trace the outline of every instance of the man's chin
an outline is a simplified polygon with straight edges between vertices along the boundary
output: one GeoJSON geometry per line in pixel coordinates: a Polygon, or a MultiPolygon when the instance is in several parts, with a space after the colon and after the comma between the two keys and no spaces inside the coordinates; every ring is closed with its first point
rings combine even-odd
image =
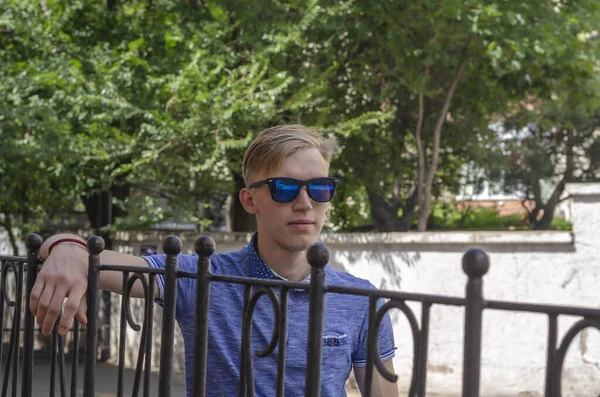
{"type": "Polygon", "coordinates": [[[289,237],[289,238],[282,241],[279,241],[279,245],[283,248],[289,251],[295,252],[304,251],[308,249],[316,240],[316,237],[311,235],[305,234],[307,235],[294,235],[289,237]]]}

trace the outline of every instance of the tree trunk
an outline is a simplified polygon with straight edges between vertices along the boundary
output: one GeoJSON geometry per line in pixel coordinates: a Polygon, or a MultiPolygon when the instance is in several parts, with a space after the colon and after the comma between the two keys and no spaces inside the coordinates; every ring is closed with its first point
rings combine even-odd
{"type": "Polygon", "coordinates": [[[110,250],[112,247],[112,240],[110,234],[102,231],[102,228],[111,224],[113,220],[113,216],[112,193],[109,191],[102,191],[89,195],[83,199],[90,224],[91,225],[92,233],[103,238],[105,243],[105,249],[110,250]]]}
{"type": "Polygon", "coordinates": [[[541,207],[536,205],[536,206],[528,215],[529,226],[533,228],[535,228],[535,224],[536,226],[538,216],[541,209],[541,207]]]}
{"type": "Polygon", "coordinates": [[[382,232],[391,232],[395,230],[396,222],[398,219],[398,211],[399,207],[390,205],[385,200],[385,199],[378,194],[367,188],[369,198],[371,207],[371,215],[375,229],[376,230],[382,232]]]}
{"type": "Polygon", "coordinates": [[[560,203],[562,194],[564,193],[566,182],[566,178],[563,178],[556,187],[552,195],[544,207],[544,212],[542,217],[539,221],[535,222],[534,230],[548,230],[552,223],[556,206],[560,203]]]}
{"type": "Polygon", "coordinates": [[[245,185],[242,174],[240,173],[235,173],[234,176],[236,194],[231,194],[231,205],[229,213],[231,229],[232,232],[253,232],[257,230],[257,224],[255,215],[247,213],[239,199],[239,195],[238,193],[245,185]]]}
{"type": "Polygon", "coordinates": [[[424,115],[424,95],[421,91],[418,98],[418,118],[416,131],[415,135],[418,155],[417,176],[416,194],[417,202],[420,208],[424,208],[425,198],[425,167],[426,161],[424,148],[423,147],[421,134],[422,130],[424,115]]]}
{"type": "Polygon", "coordinates": [[[416,204],[416,187],[403,208],[403,214],[402,218],[398,218],[399,204],[389,205],[382,196],[367,188],[371,209],[371,215],[375,230],[382,232],[404,232],[409,231],[413,221],[416,204]]]}
{"type": "Polygon", "coordinates": [[[573,146],[572,142],[568,140],[567,142],[568,148],[565,161],[566,167],[560,181],[555,188],[551,196],[545,204],[541,204],[541,187],[538,179],[534,184],[534,188],[536,196],[536,209],[540,208],[544,210],[542,218],[538,221],[536,217],[530,224],[534,230],[546,230],[550,229],[554,217],[554,213],[557,205],[562,201],[561,198],[565,190],[567,180],[572,177],[575,166],[574,161],[573,146]]]}
{"type": "Polygon", "coordinates": [[[427,174],[423,197],[420,201],[419,214],[418,231],[425,231],[427,228],[427,223],[429,216],[431,202],[433,181],[438,168],[441,134],[441,130],[444,123],[454,94],[465,67],[467,55],[472,36],[471,34],[467,39],[455,74],[449,89],[446,94],[446,97],[434,129],[434,137],[432,159],[427,174]]]}
{"type": "Polygon", "coordinates": [[[398,231],[406,232],[410,230],[412,226],[414,220],[415,214],[415,209],[418,204],[418,195],[419,193],[417,185],[407,200],[403,208],[403,212],[402,217],[400,220],[400,226],[398,231]]]}
{"type": "Polygon", "coordinates": [[[19,250],[17,244],[17,240],[13,228],[12,221],[10,213],[5,212],[3,213],[4,219],[0,223],[0,224],[7,232],[14,256],[19,256],[19,250]]]}

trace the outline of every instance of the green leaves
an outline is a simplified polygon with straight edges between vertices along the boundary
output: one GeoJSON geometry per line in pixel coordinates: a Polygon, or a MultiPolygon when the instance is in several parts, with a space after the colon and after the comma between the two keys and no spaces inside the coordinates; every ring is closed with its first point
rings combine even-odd
{"type": "MultiPolygon", "coordinates": [[[[571,129],[579,122],[559,111],[565,108],[589,118],[598,103],[587,82],[597,59],[588,39],[597,24],[598,3],[592,0],[572,1],[485,2],[456,0],[341,2],[260,1],[253,3],[209,0],[198,6],[165,0],[121,2],[116,10],[108,12],[104,3],[90,0],[48,1],[45,12],[36,1],[8,0],[6,11],[0,18],[0,125],[5,159],[1,159],[0,178],[4,187],[0,207],[41,215],[75,206],[82,195],[125,186],[131,193],[129,198],[115,200],[115,205],[129,212],[115,227],[145,226],[169,217],[206,224],[207,210],[233,190],[233,182],[241,170],[242,153],[254,135],[266,127],[283,123],[302,123],[338,135],[344,148],[331,171],[346,178],[333,210],[334,227],[355,228],[370,223],[373,194],[383,198],[394,216],[401,212],[415,185],[417,157],[416,138],[419,94],[424,96],[423,141],[425,154],[432,153],[434,128],[459,65],[465,66],[440,135],[440,168],[434,179],[434,194],[457,189],[461,164],[492,157],[487,152],[495,143],[487,124],[515,111],[515,105],[531,98],[557,98],[554,112],[571,129]],[[32,176],[24,183],[22,169],[32,176]],[[43,196],[34,191],[37,185],[46,192],[43,196]]],[[[553,119],[537,120],[544,126],[557,122],[553,119]]]]}

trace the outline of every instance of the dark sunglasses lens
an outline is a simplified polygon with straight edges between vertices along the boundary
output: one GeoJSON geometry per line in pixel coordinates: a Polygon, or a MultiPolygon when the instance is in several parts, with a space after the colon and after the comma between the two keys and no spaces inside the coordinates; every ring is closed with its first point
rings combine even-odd
{"type": "Polygon", "coordinates": [[[299,190],[299,184],[293,180],[287,179],[273,179],[273,187],[272,196],[275,201],[281,203],[286,203],[292,201],[297,197],[299,190]]]}
{"type": "Polygon", "coordinates": [[[309,185],[309,191],[311,196],[314,201],[319,202],[326,202],[330,201],[333,197],[335,192],[336,185],[334,181],[326,179],[312,181],[309,185]]]}

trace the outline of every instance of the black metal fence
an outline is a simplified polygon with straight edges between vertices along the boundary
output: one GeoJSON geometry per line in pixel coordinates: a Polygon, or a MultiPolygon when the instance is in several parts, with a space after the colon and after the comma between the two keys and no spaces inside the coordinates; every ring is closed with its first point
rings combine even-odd
{"type": "MultiPolygon", "coordinates": [[[[463,397],[479,397],[481,364],[482,314],[485,309],[547,314],[548,332],[545,397],[561,396],[561,374],[567,350],[577,334],[587,328],[600,329],[600,309],[518,303],[487,300],[483,298],[483,277],[489,269],[489,259],[486,253],[477,249],[466,251],[461,264],[468,278],[465,298],[343,287],[326,284],[324,267],[329,259],[329,252],[323,244],[315,244],[308,250],[308,260],[312,267],[310,284],[275,280],[263,280],[210,274],[210,257],[214,251],[214,242],[208,237],[199,237],[194,244],[198,257],[197,274],[178,270],[177,255],[181,252],[182,244],[178,237],[170,236],[163,241],[163,250],[167,256],[165,269],[100,264],[99,255],[104,248],[103,239],[95,236],[89,239],[88,330],[97,330],[98,293],[100,272],[108,270],[123,272],[123,287],[117,385],[117,396],[123,396],[123,367],[125,352],[125,334],[127,325],[142,332],[132,395],[149,395],[152,350],[153,302],[155,279],[158,274],[164,275],[164,290],[158,396],[169,397],[172,377],[173,345],[175,334],[175,318],[176,286],[179,278],[197,279],[196,326],[192,396],[210,396],[210,390],[205,390],[206,380],[208,308],[211,283],[234,283],[245,285],[239,397],[254,396],[254,386],[250,334],[253,310],[259,297],[266,295],[273,304],[275,324],[270,343],[264,350],[255,352],[258,357],[267,357],[279,346],[276,396],[284,396],[288,295],[289,289],[308,289],[310,294],[308,348],[305,396],[320,397],[324,300],[325,293],[368,295],[370,304],[368,333],[365,396],[371,396],[374,370],[393,383],[398,377],[387,371],[380,359],[377,333],[384,315],[392,308],[401,310],[408,320],[413,336],[413,365],[409,396],[426,396],[426,389],[430,311],[433,305],[465,307],[464,330],[463,397]],[[141,282],[145,291],[144,320],[141,328],[133,319],[129,303],[131,288],[136,281],[141,282]],[[579,318],[558,344],[557,327],[559,316],[574,316],[579,318]],[[422,306],[420,323],[406,302],[419,302],[422,306]],[[378,308],[377,301],[382,297],[388,301],[378,308]]],[[[32,396],[31,380],[34,368],[35,322],[29,310],[29,295],[42,262],[37,256],[42,239],[33,233],[26,239],[27,257],[0,256],[1,267],[0,316],[9,334],[7,344],[4,331],[0,348],[2,379],[1,396],[32,396]]],[[[55,329],[52,335],[52,364],[48,384],[50,397],[54,396],[58,387],[60,396],[67,396],[65,357],[65,342],[55,329]]],[[[83,396],[94,397],[97,342],[97,332],[85,332],[83,396]]],[[[70,396],[76,396],[80,332],[84,331],[76,321],[71,336],[73,362],[70,377],[70,396]]]]}

